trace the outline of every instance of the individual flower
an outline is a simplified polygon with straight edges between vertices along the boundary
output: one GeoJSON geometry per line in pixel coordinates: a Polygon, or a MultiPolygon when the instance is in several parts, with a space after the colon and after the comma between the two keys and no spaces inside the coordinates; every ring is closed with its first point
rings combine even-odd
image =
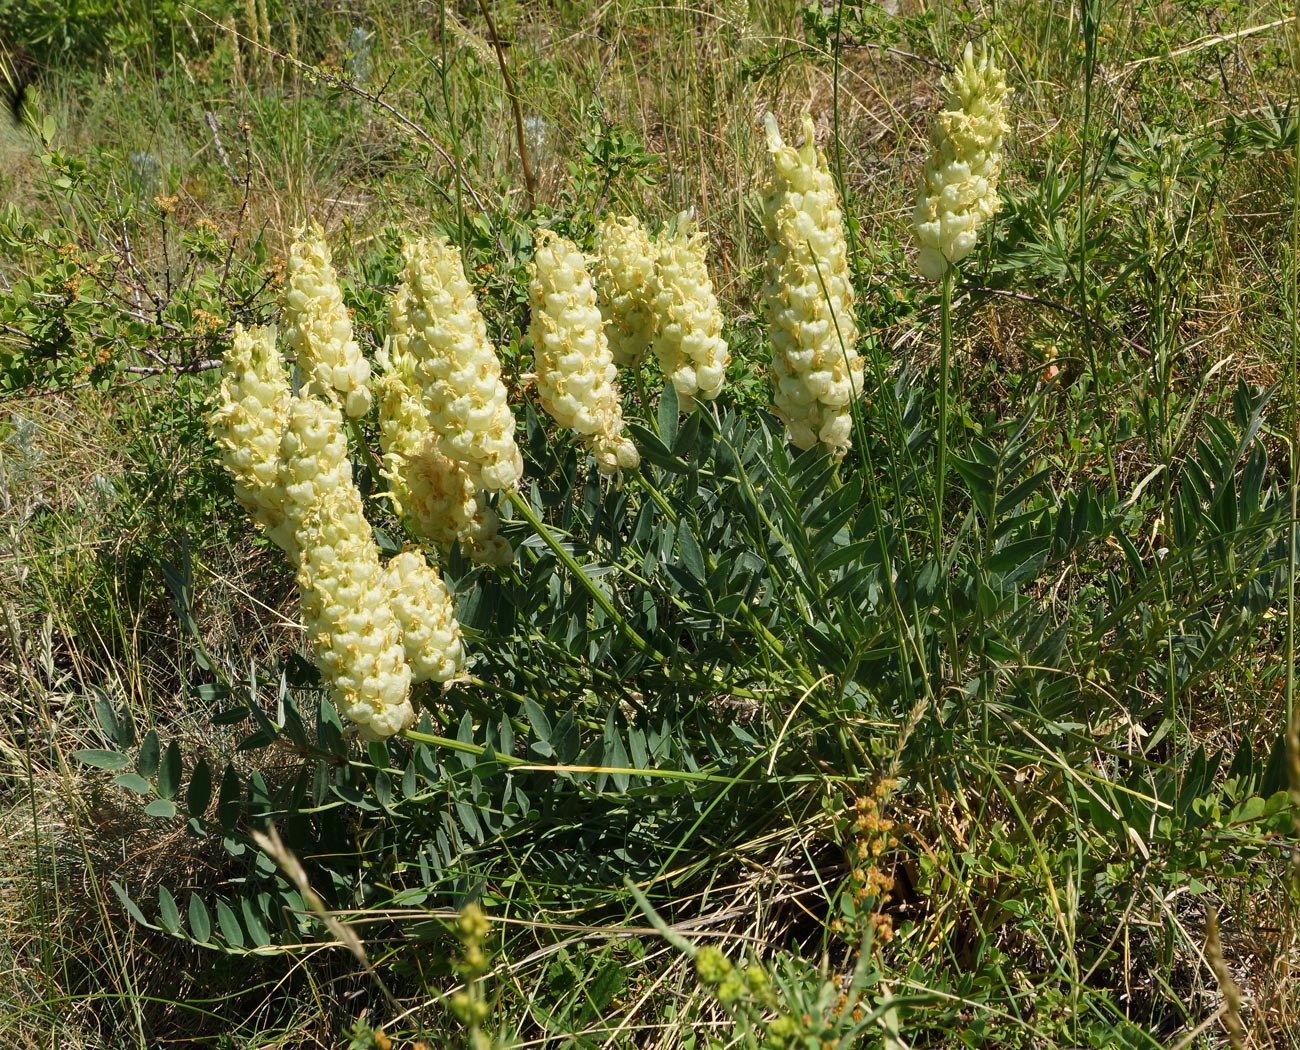
{"type": "Polygon", "coordinates": [[[423,399],[442,454],[463,465],[477,488],[493,491],[514,491],[522,476],[522,459],[514,438],[515,420],[508,403],[497,355],[488,338],[486,325],[465,275],[459,249],[442,237],[431,240],[421,239],[406,245],[402,284],[391,305],[390,318],[396,351],[411,357],[423,399]]]}
{"type": "Polygon", "coordinates": [[[918,267],[925,278],[935,281],[974,249],[981,227],[998,211],[998,181],[1001,167],[1003,138],[1008,128],[1006,109],[1007,87],[1003,71],[997,68],[985,46],[976,61],[971,43],[966,44],[961,63],[943,83],[949,94],[945,108],[937,114],[930,133],[932,151],[925,165],[914,217],[914,227],[920,247],[918,267]]]}
{"type": "Polygon", "coordinates": [[[413,532],[447,550],[458,540],[468,557],[479,563],[503,566],[513,562],[513,549],[498,533],[499,519],[483,493],[477,489],[465,468],[441,453],[417,386],[413,359],[390,345],[378,355],[381,368],[375,383],[379,406],[379,431],[382,456],[382,470],[389,483],[389,496],[397,512],[405,517],[413,532]]]}
{"type": "Polygon", "coordinates": [[[272,326],[248,329],[236,324],[233,341],[222,362],[222,379],[209,420],[209,429],[221,455],[222,463],[233,478],[236,498],[249,514],[266,529],[273,540],[293,556],[297,549],[283,510],[283,492],[280,474],[280,442],[288,417],[291,395],[287,373],[276,343],[276,329],[272,326]]]}
{"type": "Polygon", "coordinates": [[[594,456],[600,471],[608,473],[637,467],[640,457],[633,443],[623,433],[623,422],[616,373],[585,257],[574,244],[546,229],[536,235],[534,259],[530,266],[531,335],[535,350],[538,393],[544,409],[561,425],[577,432],[594,456]]]}
{"type": "Polygon", "coordinates": [[[410,726],[416,718],[409,697],[413,671],[407,661],[402,624],[393,608],[391,582],[380,563],[378,552],[356,487],[348,483],[323,490],[297,530],[301,553],[297,577],[302,611],[317,663],[338,712],[359,726],[362,736],[370,740],[383,740],[410,726]]]}
{"type": "Polygon", "coordinates": [[[652,346],[664,374],[674,384],[682,409],[690,411],[697,399],[712,400],[721,391],[729,358],[728,345],[722,337],[722,314],[707,271],[708,239],[704,232],[695,229],[688,213],[682,213],[672,234],[662,233],[655,244],[657,256],[654,274],[654,313],[659,322],[652,346]]]}
{"type": "Polygon", "coordinates": [[[657,321],[654,305],[654,280],[657,251],[638,219],[632,216],[620,218],[608,215],[599,222],[594,276],[599,308],[605,323],[604,327],[614,361],[618,366],[633,367],[639,365],[655,336],[657,321]]]}
{"type": "Polygon", "coordinates": [[[384,573],[392,609],[401,627],[406,657],[410,665],[413,682],[434,681],[446,684],[463,670],[465,662],[461,633],[451,595],[437,570],[427,563],[423,555],[413,550],[405,550],[390,560],[384,573]]]}
{"type": "Polygon", "coordinates": [[[785,423],[791,443],[804,450],[820,442],[833,455],[842,456],[851,443],[851,403],[862,392],[862,364],[855,348],[857,334],[840,199],[824,157],[816,148],[811,117],[803,115],[804,144],[797,150],[782,141],[774,114],[768,114],[764,124],[773,171],[764,198],[764,223],[768,239],[763,304],[771,332],[775,414],[785,423]]]}
{"type": "Polygon", "coordinates": [[[295,354],[307,392],[339,400],[348,416],[355,418],[364,416],[370,411],[371,397],[369,389],[370,367],[353,335],[353,328],[331,260],[331,253],[320,226],[313,225],[292,244],[289,255],[283,310],[283,333],[287,346],[295,354]]]}

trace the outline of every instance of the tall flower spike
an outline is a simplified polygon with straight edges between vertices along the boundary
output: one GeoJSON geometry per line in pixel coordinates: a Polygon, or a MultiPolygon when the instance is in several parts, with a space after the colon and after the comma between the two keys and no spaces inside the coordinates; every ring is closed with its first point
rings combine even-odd
{"type": "Polygon", "coordinates": [[[605,325],[605,331],[615,363],[623,367],[635,367],[640,364],[656,333],[657,321],[653,303],[656,250],[637,217],[617,218],[609,214],[599,223],[595,275],[598,303],[605,325]]]}
{"type": "Polygon", "coordinates": [[[412,682],[417,683],[430,680],[447,684],[464,669],[465,659],[461,633],[451,596],[437,569],[429,565],[418,551],[406,550],[389,561],[385,574],[392,608],[401,626],[406,655],[412,670],[412,682]]]}
{"type": "Polygon", "coordinates": [[[234,480],[235,495],[244,508],[291,557],[296,557],[296,543],[284,513],[280,452],[281,436],[287,423],[291,396],[287,374],[276,344],[276,329],[272,326],[248,329],[236,324],[233,342],[223,359],[221,384],[209,420],[209,429],[221,453],[223,464],[234,480]]]}
{"type": "Polygon", "coordinates": [[[486,325],[464,272],[460,251],[443,237],[431,240],[421,239],[406,245],[403,282],[390,308],[391,324],[397,351],[411,356],[429,417],[443,454],[464,466],[476,488],[508,492],[518,487],[522,474],[522,459],[514,438],[515,421],[502,380],[499,359],[489,340],[486,325]]]}
{"type": "Polygon", "coordinates": [[[1007,87],[1003,71],[997,68],[985,47],[976,62],[972,45],[967,43],[959,67],[943,82],[949,93],[946,107],[937,114],[930,133],[932,152],[925,165],[914,216],[915,233],[920,246],[918,267],[925,278],[936,281],[975,248],[981,227],[996,213],[999,205],[998,188],[1004,136],[1008,128],[1006,109],[1007,87]]]}
{"type": "Polygon", "coordinates": [[[283,309],[284,337],[303,374],[305,386],[310,393],[340,400],[348,417],[364,417],[370,411],[371,397],[369,389],[370,367],[353,335],[353,329],[332,264],[330,250],[320,226],[314,225],[301,233],[290,249],[283,309]]]}
{"type": "Polygon", "coordinates": [[[390,344],[379,353],[380,370],[376,383],[379,406],[379,425],[383,472],[390,485],[389,495],[397,512],[405,516],[412,530],[445,550],[458,540],[468,557],[480,563],[502,566],[512,563],[514,553],[508,542],[498,534],[499,519],[483,494],[476,489],[464,467],[438,452],[437,437],[430,424],[414,376],[414,362],[390,344]]]}
{"type": "Polygon", "coordinates": [[[786,425],[790,441],[801,450],[821,442],[832,455],[842,456],[851,444],[851,402],[861,393],[863,368],[855,347],[857,332],[839,196],[823,156],[816,150],[811,116],[803,115],[804,144],[797,150],[782,141],[774,114],[765,118],[766,137],[773,168],[764,199],[764,220],[768,241],[763,306],[770,327],[775,413],[786,425]]]}
{"type": "Polygon", "coordinates": [[[721,338],[722,316],[707,270],[708,239],[706,233],[694,229],[688,213],[681,213],[674,234],[661,233],[655,244],[657,255],[654,282],[654,309],[659,323],[653,345],[655,354],[665,375],[674,384],[682,410],[690,411],[697,399],[712,400],[720,393],[730,357],[727,343],[721,338]]]}
{"type": "Polygon", "coordinates": [[[601,472],[609,473],[638,466],[640,457],[633,443],[623,433],[621,405],[613,363],[585,256],[574,244],[546,229],[536,234],[534,259],[530,266],[531,335],[535,349],[538,392],[544,409],[561,425],[577,432],[591,451],[601,472]]]}
{"type": "Polygon", "coordinates": [[[415,715],[408,696],[413,675],[406,654],[401,621],[393,609],[391,583],[383,568],[356,488],[351,485],[326,490],[314,504],[298,531],[302,552],[298,575],[302,610],[319,669],[330,688],[334,704],[343,716],[358,724],[363,738],[383,740],[413,724],[415,715]]]}

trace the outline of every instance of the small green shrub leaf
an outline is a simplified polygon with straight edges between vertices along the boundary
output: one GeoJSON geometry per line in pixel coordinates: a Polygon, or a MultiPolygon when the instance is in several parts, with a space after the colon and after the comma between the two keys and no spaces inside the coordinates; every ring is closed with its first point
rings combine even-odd
{"type": "Polygon", "coordinates": [[[137,770],[141,777],[148,778],[154,776],[158,769],[160,753],[160,742],[156,730],[150,730],[142,742],[137,756],[136,765],[137,770]]]}
{"type": "Polygon", "coordinates": [[[174,797],[179,788],[182,775],[182,763],[180,751],[177,742],[173,740],[168,745],[158,770],[158,792],[164,799],[170,799],[174,797]]]}
{"type": "Polygon", "coordinates": [[[74,752],[73,758],[86,765],[109,771],[115,771],[124,769],[131,763],[127,756],[114,751],[99,749],[87,749],[74,752]]]}
{"type": "Polygon", "coordinates": [[[179,933],[181,928],[179,911],[174,898],[170,891],[164,886],[159,886],[159,907],[158,911],[159,921],[163,928],[174,935],[179,933]]]}
{"type": "Polygon", "coordinates": [[[210,943],[211,931],[211,919],[207,907],[197,894],[191,894],[188,906],[189,925],[195,940],[201,943],[210,943]]]}
{"type": "Polygon", "coordinates": [[[225,900],[221,898],[217,898],[215,906],[219,927],[227,943],[236,948],[242,948],[245,943],[245,935],[237,917],[225,900]]]}
{"type": "Polygon", "coordinates": [[[153,787],[150,782],[137,774],[128,772],[121,774],[114,778],[114,782],[125,789],[140,795],[153,795],[153,787]]]}
{"type": "Polygon", "coordinates": [[[192,772],[186,795],[186,810],[190,817],[202,817],[206,811],[212,798],[213,786],[211,771],[206,760],[199,757],[192,772]]]}

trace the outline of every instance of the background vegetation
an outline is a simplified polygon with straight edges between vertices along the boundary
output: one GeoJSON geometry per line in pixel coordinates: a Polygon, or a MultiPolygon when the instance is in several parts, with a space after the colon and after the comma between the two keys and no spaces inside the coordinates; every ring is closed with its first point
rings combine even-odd
{"type": "MultiPolygon", "coordinates": [[[[1263,2],[718,3],[488,4],[0,0],[6,76],[36,75],[18,126],[0,131],[0,509],[5,646],[0,647],[0,1036],[8,1046],[434,1047],[510,1041],[546,1047],[1069,1047],[1300,1046],[1300,749],[1284,746],[1292,702],[1297,193],[1295,83],[1288,12],[1263,2]],[[232,325],[274,319],[286,244],[308,219],[326,225],[364,346],[381,344],[404,233],[446,232],[464,249],[523,424],[528,504],[545,530],[502,508],[520,557],[506,574],[448,560],[474,659],[471,683],[426,701],[420,730],[383,747],[344,737],[304,656],[289,568],[237,509],[204,430],[205,402],[232,325]],[[613,208],[657,224],[686,207],[707,227],[734,360],[722,402],[685,419],[651,366],[623,383],[644,470],[612,486],[542,421],[528,384],[526,269],[534,224],[589,242],[598,216],[613,208]],[[788,129],[808,109],[845,195],[868,378],[852,452],[839,466],[786,449],[766,407],[760,116],[771,108],[788,129]],[[910,267],[912,198],[943,70],[969,38],[994,46],[1013,89],[1002,211],[957,286],[952,410],[936,419],[937,295],[910,267]],[[943,424],[953,470],[936,505],[935,432],[943,424]]],[[[382,544],[401,546],[400,527],[374,502],[382,544]]]]}

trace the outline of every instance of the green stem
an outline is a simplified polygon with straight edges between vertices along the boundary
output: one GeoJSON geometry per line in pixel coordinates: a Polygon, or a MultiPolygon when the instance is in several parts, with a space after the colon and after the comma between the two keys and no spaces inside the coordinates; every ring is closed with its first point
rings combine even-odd
{"type": "Polygon", "coordinates": [[[535,513],[529,503],[518,491],[509,495],[509,502],[529,523],[561,562],[569,571],[575,582],[581,585],[598,605],[636,648],[647,655],[661,660],[665,658],[636,631],[617,610],[608,596],[587,575],[579,564],[535,513]]]}
{"type": "MultiPolygon", "coordinates": [[[[1287,763],[1296,834],[1300,839],[1300,711],[1295,704],[1295,647],[1297,552],[1297,495],[1300,488],[1300,388],[1298,349],[1300,338],[1300,138],[1298,136],[1293,159],[1292,227],[1292,275],[1290,293],[1290,362],[1289,375],[1290,511],[1288,542],[1285,660],[1285,696],[1287,763]]],[[[1300,83],[1300,11],[1291,27],[1293,75],[1300,83]]],[[[1293,849],[1291,855],[1294,894],[1300,899],[1300,849],[1293,849]]]]}
{"type": "Polygon", "coordinates": [[[951,265],[944,269],[941,290],[941,327],[940,372],[938,397],[936,487],[934,510],[933,540],[935,554],[942,562],[943,512],[947,463],[947,442],[952,331],[951,306],[954,275],[955,271],[951,265]]]}

